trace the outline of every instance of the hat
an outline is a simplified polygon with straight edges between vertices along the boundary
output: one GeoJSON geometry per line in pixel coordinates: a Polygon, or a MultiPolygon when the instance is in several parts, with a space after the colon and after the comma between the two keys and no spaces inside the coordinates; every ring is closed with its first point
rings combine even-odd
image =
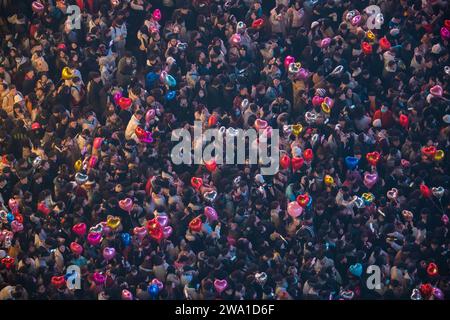
{"type": "Polygon", "coordinates": [[[318,21],[314,21],[313,23],[312,21],[311,28],[312,29],[319,25],[319,22],[318,21]]]}

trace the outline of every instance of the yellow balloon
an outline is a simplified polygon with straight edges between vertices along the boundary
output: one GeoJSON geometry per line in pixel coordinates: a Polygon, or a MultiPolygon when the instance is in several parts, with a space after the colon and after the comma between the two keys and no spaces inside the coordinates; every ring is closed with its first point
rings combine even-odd
{"type": "Polygon", "coordinates": [[[434,156],[434,160],[439,161],[441,161],[445,156],[445,152],[442,150],[437,150],[434,156]]]}
{"type": "Polygon", "coordinates": [[[76,172],[80,171],[82,167],[82,160],[77,160],[74,165],[74,168],[76,172]]]}
{"type": "Polygon", "coordinates": [[[62,72],[61,76],[63,80],[68,80],[73,78],[74,76],[73,72],[71,71],[69,67],[64,67],[62,71],[62,72]]]}
{"type": "Polygon", "coordinates": [[[375,34],[371,31],[369,30],[366,34],[367,39],[371,41],[374,41],[376,38],[375,34]]]}
{"type": "Polygon", "coordinates": [[[112,229],[117,229],[119,226],[121,222],[121,221],[120,217],[110,216],[108,216],[107,221],[107,226],[108,226],[112,229]]]}
{"type": "Polygon", "coordinates": [[[333,185],[334,183],[334,181],[333,177],[332,177],[329,175],[325,175],[324,180],[325,184],[329,186],[329,185],[333,185]]]}
{"type": "Polygon", "coordinates": [[[329,105],[324,102],[322,102],[321,107],[323,112],[327,114],[329,114],[331,111],[331,107],[330,109],[329,105]]]}
{"type": "Polygon", "coordinates": [[[362,196],[362,198],[368,202],[372,202],[374,199],[374,195],[371,193],[363,193],[362,196]]]}
{"type": "Polygon", "coordinates": [[[300,124],[296,124],[292,126],[292,133],[296,136],[298,136],[303,130],[303,126],[300,124]]]}

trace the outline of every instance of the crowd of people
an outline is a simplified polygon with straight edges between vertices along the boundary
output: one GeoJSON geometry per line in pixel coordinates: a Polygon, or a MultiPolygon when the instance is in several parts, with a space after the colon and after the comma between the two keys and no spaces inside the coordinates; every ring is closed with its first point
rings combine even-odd
{"type": "Polygon", "coordinates": [[[450,8],[447,0],[271,0],[58,0],[16,1],[0,0],[0,300],[40,299],[139,300],[194,299],[263,300],[318,299],[322,300],[393,299],[433,300],[450,298],[449,186],[450,89],[450,8]],[[201,121],[204,128],[248,129],[256,126],[280,130],[280,169],[274,176],[262,175],[260,164],[175,164],[171,161],[172,131],[179,128],[193,129],[194,121],[201,121]]]}

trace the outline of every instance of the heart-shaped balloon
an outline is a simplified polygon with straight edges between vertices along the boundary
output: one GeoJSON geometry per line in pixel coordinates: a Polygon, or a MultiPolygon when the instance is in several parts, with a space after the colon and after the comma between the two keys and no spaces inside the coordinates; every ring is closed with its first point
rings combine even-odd
{"type": "Polygon", "coordinates": [[[125,289],[123,289],[121,295],[122,300],[133,300],[133,296],[131,292],[129,290],[125,289]]]}
{"type": "Polygon", "coordinates": [[[387,198],[391,200],[396,200],[398,197],[398,189],[394,188],[393,188],[387,192],[387,198]]]}
{"type": "Polygon", "coordinates": [[[74,165],[74,168],[76,172],[80,171],[82,169],[83,163],[81,159],[80,159],[76,161],[74,165]]]}
{"type": "Polygon", "coordinates": [[[383,50],[389,50],[391,48],[391,44],[387,38],[386,37],[382,37],[379,41],[380,48],[383,50]]]}
{"type": "Polygon", "coordinates": [[[121,239],[124,246],[128,246],[131,242],[131,237],[129,233],[122,233],[121,235],[121,239]]]}
{"type": "Polygon", "coordinates": [[[256,119],[255,123],[254,124],[256,130],[261,130],[265,129],[268,125],[267,121],[260,119],[256,119]]]}
{"type": "Polygon", "coordinates": [[[193,219],[189,222],[189,229],[194,232],[200,232],[202,227],[202,221],[200,217],[197,217],[193,219]]]}
{"type": "Polygon", "coordinates": [[[70,244],[70,248],[73,253],[77,255],[81,255],[83,251],[83,247],[79,244],[77,242],[73,242],[70,244]]]}
{"type": "Polygon", "coordinates": [[[445,190],[442,186],[438,186],[440,187],[433,187],[432,190],[432,194],[439,199],[441,199],[444,194],[445,190]]]}
{"type": "Polygon", "coordinates": [[[306,162],[311,162],[313,158],[313,153],[312,149],[305,149],[303,153],[303,157],[306,162]]]}
{"type": "Polygon", "coordinates": [[[106,276],[99,272],[94,272],[92,278],[96,285],[103,285],[106,281],[106,276]]]}
{"type": "Polygon", "coordinates": [[[292,169],[293,171],[297,171],[298,170],[302,167],[304,163],[304,159],[301,157],[293,157],[291,161],[292,169]]]}
{"type": "Polygon", "coordinates": [[[297,137],[303,130],[303,126],[300,124],[294,124],[292,127],[292,133],[297,137]]]}
{"type": "Polygon", "coordinates": [[[202,187],[203,183],[203,179],[198,177],[192,177],[191,179],[191,183],[192,187],[193,187],[197,190],[198,190],[202,187]]]}
{"type": "Polygon", "coordinates": [[[18,211],[19,205],[16,199],[12,198],[10,198],[8,202],[8,205],[12,212],[13,213],[17,213],[18,211]]]}
{"type": "Polygon", "coordinates": [[[16,220],[15,220],[11,222],[11,228],[14,233],[17,233],[23,231],[24,227],[22,223],[16,220]]]}
{"type": "Polygon", "coordinates": [[[284,66],[287,70],[288,68],[291,63],[295,63],[295,58],[292,56],[289,55],[285,57],[284,62],[284,66]]]}
{"type": "Polygon", "coordinates": [[[149,109],[146,113],[145,117],[146,123],[149,123],[151,120],[155,118],[156,113],[155,109],[149,109]]]}
{"type": "Polygon", "coordinates": [[[132,103],[132,100],[129,98],[125,97],[121,97],[118,102],[119,106],[122,110],[128,110],[130,107],[132,103]]]}
{"type": "Polygon", "coordinates": [[[419,289],[415,288],[416,289],[413,289],[411,296],[410,295],[411,300],[421,300],[423,299],[419,289]]]}
{"type": "Polygon", "coordinates": [[[304,208],[307,206],[310,200],[310,198],[309,194],[305,193],[305,194],[298,195],[296,199],[297,203],[304,208]]]}
{"type": "Polygon", "coordinates": [[[375,198],[373,194],[371,193],[363,193],[361,197],[363,200],[365,204],[365,205],[369,205],[373,202],[375,198]]]}
{"type": "Polygon", "coordinates": [[[163,228],[163,235],[164,239],[166,239],[170,237],[173,231],[173,228],[171,226],[167,226],[163,228]]]}
{"type": "Polygon", "coordinates": [[[288,213],[291,217],[296,218],[300,216],[303,212],[303,210],[302,206],[299,205],[297,201],[293,201],[288,204],[288,208],[287,209],[288,213]]]}
{"type": "Polygon", "coordinates": [[[120,217],[112,216],[110,214],[107,218],[107,226],[111,228],[113,230],[117,229],[120,225],[121,221],[120,217]]]}
{"type": "Polygon", "coordinates": [[[204,209],[204,213],[207,218],[210,222],[215,221],[218,219],[218,215],[216,211],[213,207],[207,206],[204,209]]]}
{"type": "Polygon", "coordinates": [[[58,289],[59,289],[65,286],[66,282],[66,280],[64,276],[63,275],[61,276],[53,276],[51,279],[51,284],[58,289]]]}
{"type": "Polygon", "coordinates": [[[98,137],[94,138],[93,144],[93,148],[97,150],[100,149],[101,146],[104,140],[105,139],[101,137],[98,137]]]}
{"type": "Polygon", "coordinates": [[[427,299],[432,296],[433,290],[433,286],[431,284],[428,283],[420,285],[419,289],[422,296],[423,297],[427,299]]]}
{"type": "Polygon", "coordinates": [[[325,48],[329,46],[331,42],[331,38],[328,37],[323,39],[322,38],[320,46],[321,48],[325,48]]]}
{"type": "Polygon", "coordinates": [[[442,150],[437,150],[434,156],[434,160],[436,161],[440,161],[444,159],[443,158],[445,157],[445,152],[442,150]]]}
{"type": "Polygon", "coordinates": [[[255,274],[255,279],[258,284],[263,285],[266,283],[268,277],[266,273],[264,272],[260,272],[259,274],[259,272],[255,274]]]}
{"type": "Polygon", "coordinates": [[[291,163],[291,160],[289,156],[285,154],[281,157],[280,162],[280,166],[281,164],[282,169],[286,169],[290,167],[291,163]]]}
{"type": "Polygon", "coordinates": [[[168,225],[169,221],[169,220],[168,216],[164,215],[159,215],[155,217],[156,221],[158,222],[161,227],[164,227],[168,225]]]}
{"type": "Polygon", "coordinates": [[[102,233],[103,231],[103,225],[101,223],[97,224],[97,225],[90,228],[89,231],[90,232],[102,233]]]}
{"type": "Polygon", "coordinates": [[[147,131],[144,129],[138,126],[135,128],[135,132],[136,136],[140,139],[143,139],[147,137],[147,131]]]}
{"type": "Polygon", "coordinates": [[[89,232],[87,236],[87,240],[89,244],[94,246],[99,244],[102,240],[102,233],[100,232],[89,232]]]}
{"type": "Polygon", "coordinates": [[[333,177],[329,175],[325,175],[324,179],[324,183],[329,186],[333,185],[334,183],[334,179],[333,177]]]}
{"type": "Polygon", "coordinates": [[[264,23],[264,19],[260,18],[257,19],[252,22],[252,28],[257,29],[261,28],[262,27],[264,23]]]}
{"type": "Polygon", "coordinates": [[[421,195],[425,198],[431,198],[432,194],[432,192],[429,187],[424,184],[422,184],[420,185],[420,189],[421,195]]]}
{"type": "Polygon", "coordinates": [[[351,274],[357,277],[360,277],[362,275],[363,269],[363,265],[362,267],[361,263],[357,263],[353,265],[350,265],[349,270],[351,274]]]}
{"type": "Polygon", "coordinates": [[[376,173],[370,173],[366,172],[364,175],[364,185],[369,189],[371,189],[376,183],[378,178],[378,174],[376,173]]]}
{"type": "Polygon", "coordinates": [[[376,35],[370,30],[366,32],[366,35],[367,39],[373,42],[376,38],[376,35]]]}
{"type": "Polygon", "coordinates": [[[75,180],[77,184],[81,185],[87,182],[89,177],[86,174],[79,172],[78,171],[75,175],[75,180]]]}
{"type": "Polygon", "coordinates": [[[221,280],[217,279],[215,279],[214,284],[215,289],[219,294],[223,292],[228,286],[227,280],[225,279],[221,280]]]}
{"type": "Polygon", "coordinates": [[[450,38],[450,30],[444,27],[443,26],[440,30],[440,34],[443,40],[449,40],[450,38]]]}
{"type": "Polygon", "coordinates": [[[324,101],[321,105],[321,107],[322,111],[326,114],[330,114],[331,113],[331,109],[329,105],[327,105],[324,101]]]}
{"type": "Polygon", "coordinates": [[[79,236],[84,236],[86,233],[87,228],[85,223],[77,223],[79,224],[75,224],[72,228],[72,231],[79,236]]]}
{"type": "Polygon", "coordinates": [[[361,47],[362,51],[365,55],[369,55],[372,54],[373,51],[372,46],[370,43],[364,41],[363,43],[362,41],[361,47]]]}
{"type": "Polygon", "coordinates": [[[120,98],[122,98],[122,92],[119,91],[117,92],[113,95],[113,99],[116,104],[119,104],[120,98]]]}
{"type": "Polygon", "coordinates": [[[323,97],[316,95],[312,98],[312,103],[314,107],[318,107],[319,106],[323,103],[324,99],[323,97]]]}
{"type": "Polygon", "coordinates": [[[10,212],[7,214],[7,222],[9,223],[13,222],[15,218],[13,214],[10,212]]]}
{"type": "Polygon", "coordinates": [[[375,151],[374,152],[368,153],[366,155],[366,159],[371,166],[376,166],[380,158],[380,156],[379,152],[375,151]]]}
{"type": "Polygon", "coordinates": [[[441,220],[446,226],[449,222],[449,217],[445,214],[443,214],[441,218],[441,220]]]}
{"type": "Polygon", "coordinates": [[[438,272],[438,268],[436,264],[432,262],[428,264],[427,269],[427,273],[430,277],[434,277],[438,275],[439,274],[438,272]]]}
{"type": "Polygon", "coordinates": [[[209,172],[214,172],[216,170],[217,166],[216,160],[212,159],[208,161],[204,161],[205,165],[205,166],[209,172]]]}
{"type": "Polygon", "coordinates": [[[45,7],[41,2],[37,1],[33,1],[32,4],[32,11],[36,13],[40,13],[44,12],[45,8],[45,7]]]}
{"type": "Polygon", "coordinates": [[[93,155],[89,158],[88,167],[90,168],[94,168],[96,165],[98,161],[98,157],[93,155]]]}
{"type": "Polygon", "coordinates": [[[351,22],[352,26],[356,26],[360,24],[358,23],[360,23],[362,18],[361,19],[361,15],[357,14],[359,15],[355,15],[351,20],[351,22]]]}
{"type": "Polygon", "coordinates": [[[441,289],[440,289],[436,287],[434,287],[433,290],[433,295],[436,299],[440,300],[444,300],[444,294],[441,289]]]}
{"type": "Polygon", "coordinates": [[[152,14],[152,18],[157,21],[160,21],[162,17],[162,13],[161,13],[160,9],[155,9],[152,14]]]}
{"type": "Polygon", "coordinates": [[[215,200],[217,196],[217,191],[213,190],[203,193],[203,198],[210,203],[213,203],[215,200]]]}
{"type": "Polygon", "coordinates": [[[405,159],[401,159],[401,166],[404,168],[408,168],[410,166],[410,162],[409,161],[405,159]]]}
{"type": "Polygon", "coordinates": [[[305,121],[309,124],[313,124],[315,123],[317,119],[317,115],[314,113],[309,111],[305,113],[305,121]]]}
{"type": "Polygon", "coordinates": [[[103,250],[103,255],[104,259],[108,261],[113,259],[115,256],[116,252],[115,248],[111,247],[105,247],[103,250]]]}
{"type": "Polygon", "coordinates": [[[239,45],[241,41],[241,37],[240,34],[236,33],[234,34],[230,37],[230,40],[231,44],[235,45],[239,45]]]}
{"type": "Polygon", "coordinates": [[[409,120],[408,116],[404,115],[405,114],[401,114],[399,117],[399,122],[402,127],[406,129],[408,128],[409,124],[409,120]]]}
{"type": "Polygon", "coordinates": [[[300,71],[301,64],[297,63],[293,63],[289,64],[288,68],[288,72],[291,74],[295,75],[296,74],[300,71]]]}
{"type": "Polygon", "coordinates": [[[133,234],[137,236],[138,238],[138,239],[142,240],[145,236],[147,232],[145,227],[135,227],[133,230],[133,234]]]}
{"type": "Polygon", "coordinates": [[[38,203],[37,207],[37,211],[41,212],[42,213],[47,216],[48,215],[50,214],[52,210],[46,205],[45,201],[42,201],[38,203]]]}
{"type": "Polygon", "coordinates": [[[430,146],[426,147],[422,147],[421,150],[421,151],[423,155],[428,157],[433,158],[436,153],[437,150],[435,146],[430,146]]]}
{"type": "Polygon", "coordinates": [[[358,164],[359,160],[358,158],[350,156],[347,156],[345,159],[345,163],[348,169],[352,170],[356,168],[358,164]]]}
{"type": "Polygon", "coordinates": [[[354,202],[354,203],[358,209],[363,208],[365,207],[365,203],[363,199],[360,197],[355,197],[354,202]]]}
{"type": "Polygon", "coordinates": [[[121,209],[125,211],[130,212],[133,206],[133,200],[130,198],[126,198],[124,199],[119,201],[119,206],[121,209]]]}
{"type": "Polygon", "coordinates": [[[164,286],[163,283],[156,278],[154,278],[151,282],[151,284],[155,285],[160,289],[158,290],[163,290],[164,286]]]}

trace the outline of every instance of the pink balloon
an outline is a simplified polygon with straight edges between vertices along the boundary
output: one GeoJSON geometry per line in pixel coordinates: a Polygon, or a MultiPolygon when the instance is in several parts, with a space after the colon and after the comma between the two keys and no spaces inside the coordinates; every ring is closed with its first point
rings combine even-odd
{"type": "Polygon", "coordinates": [[[232,35],[230,39],[230,42],[233,44],[238,45],[241,41],[241,36],[238,34],[236,33],[232,35]]]}
{"type": "Polygon", "coordinates": [[[14,233],[17,233],[23,231],[24,227],[23,224],[16,220],[13,220],[11,223],[11,228],[14,233]]]}
{"type": "Polygon", "coordinates": [[[160,21],[162,17],[162,15],[160,9],[155,9],[153,13],[152,14],[153,19],[157,21],[160,21]]]}
{"type": "Polygon", "coordinates": [[[227,288],[228,284],[226,279],[221,280],[217,279],[215,279],[214,284],[214,286],[216,290],[219,294],[221,293],[227,288]]]}
{"type": "Polygon", "coordinates": [[[148,124],[152,119],[154,119],[156,113],[154,109],[150,109],[146,112],[145,119],[148,124]]]}
{"type": "Polygon", "coordinates": [[[161,291],[164,287],[163,283],[156,278],[154,278],[151,282],[151,284],[153,284],[157,285],[160,291],[161,291]]]}
{"type": "Polygon", "coordinates": [[[125,211],[130,212],[133,206],[133,202],[131,198],[125,198],[127,199],[120,200],[119,203],[119,207],[125,211]]]}
{"type": "Polygon", "coordinates": [[[173,228],[171,226],[167,226],[163,228],[163,236],[165,239],[169,238],[173,231],[173,228]]]}
{"type": "Polygon", "coordinates": [[[204,213],[208,220],[212,222],[218,219],[218,215],[215,209],[209,206],[206,206],[204,209],[204,213]]]}
{"type": "Polygon", "coordinates": [[[78,223],[72,227],[72,231],[79,236],[83,236],[86,232],[86,228],[87,228],[85,223],[78,223]]]}
{"type": "Polygon", "coordinates": [[[18,210],[18,204],[17,200],[13,199],[15,198],[10,198],[8,202],[9,207],[13,213],[16,213],[18,210]]]}
{"type": "Polygon", "coordinates": [[[297,201],[293,201],[288,204],[288,210],[287,208],[288,213],[291,217],[295,218],[299,217],[302,213],[303,212],[303,208],[299,205],[297,201]]]}
{"type": "Polygon", "coordinates": [[[163,215],[160,215],[156,217],[157,222],[163,227],[167,226],[169,220],[167,216],[163,215]]]}
{"type": "Polygon", "coordinates": [[[113,99],[116,104],[118,104],[120,99],[122,96],[122,92],[118,91],[120,92],[116,92],[113,97],[113,99]]]}
{"type": "Polygon", "coordinates": [[[106,280],[106,276],[98,272],[95,272],[92,277],[94,282],[98,285],[100,285],[104,284],[106,280]]]}
{"type": "Polygon", "coordinates": [[[315,95],[312,99],[312,102],[313,106],[320,106],[324,100],[324,98],[316,95],[316,97],[315,95]]]}
{"type": "Polygon", "coordinates": [[[116,252],[115,248],[109,247],[105,247],[103,250],[103,257],[108,261],[114,258],[116,252]]]}
{"type": "Polygon", "coordinates": [[[326,104],[331,108],[334,106],[334,100],[329,97],[325,97],[323,101],[326,104]]]}
{"type": "Polygon", "coordinates": [[[370,189],[376,184],[378,176],[377,173],[375,173],[371,174],[366,172],[364,176],[364,185],[369,189],[370,189]]]}
{"type": "Polygon", "coordinates": [[[99,244],[101,242],[102,238],[102,234],[99,232],[90,232],[87,237],[87,240],[89,244],[94,246],[99,244]]]}
{"type": "Polygon", "coordinates": [[[302,68],[300,68],[297,74],[296,73],[297,78],[303,79],[307,79],[309,75],[309,73],[306,69],[302,68]]]}
{"type": "Polygon", "coordinates": [[[138,238],[138,239],[142,240],[145,236],[147,232],[145,227],[135,227],[133,230],[133,234],[137,236],[138,238]]]}
{"type": "Polygon", "coordinates": [[[97,160],[98,160],[97,156],[92,155],[90,158],[88,165],[90,169],[91,168],[95,167],[96,163],[97,165],[97,160]]]}
{"type": "Polygon", "coordinates": [[[450,30],[446,29],[448,28],[442,27],[440,30],[440,34],[443,39],[446,40],[450,39],[450,30]]]}
{"type": "Polygon", "coordinates": [[[327,38],[322,39],[321,43],[320,47],[321,45],[321,48],[325,48],[329,46],[331,42],[331,38],[327,37],[327,38]]]}
{"type": "Polygon", "coordinates": [[[122,292],[121,296],[122,300],[133,300],[133,296],[131,292],[129,290],[125,289],[123,289],[122,292]]]}
{"type": "Polygon", "coordinates": [[[295,58],[292,56],[289,55],[285,57],[284,64],[285,68],[287,69],[291,63],[295,63],[295,58]]]}
{"type": "Polygon", "coordinates": [[[436,85],[431,88],[430,89],[430,93],[435,96],[440,97],[442,96],[443,92],[443,90],[441,86],[440,85],[436,85]]]}

